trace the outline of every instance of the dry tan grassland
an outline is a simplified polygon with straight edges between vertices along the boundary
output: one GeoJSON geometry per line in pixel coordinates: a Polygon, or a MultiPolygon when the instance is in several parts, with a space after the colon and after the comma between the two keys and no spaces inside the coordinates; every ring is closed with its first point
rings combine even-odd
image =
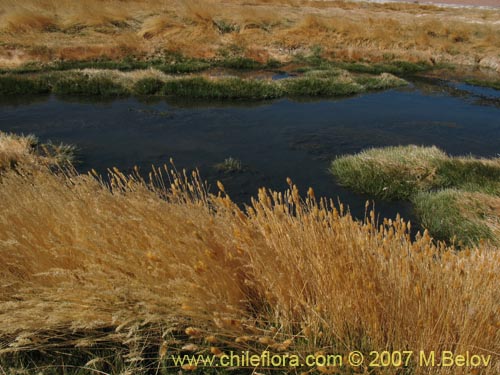
{"type": "Polygon", "coordinates": [[[262,62],[272,59],[288,61],[298,54],[307,54],[312,50],[320,48],[322,56],[328,59],[375,62],[395,60],[437,62],[446,62],[499,69],[500,23],[500,10],[484,9],[445,8],[436,6],[401,3],[382,4],[344,1],[282,0],[269,1],[259,0],[218,1],[212,0],[84,0],[27,0],[22,2],[11,0],[0,0],[0,67],[14,67],[30,61],[45,62],[63,60],[67,61],[106,58],[117,60],[133,56],[141,59],[161,56],[167,51],[199,58],[210,58],[230,54],[240,55],[262,62]]]}

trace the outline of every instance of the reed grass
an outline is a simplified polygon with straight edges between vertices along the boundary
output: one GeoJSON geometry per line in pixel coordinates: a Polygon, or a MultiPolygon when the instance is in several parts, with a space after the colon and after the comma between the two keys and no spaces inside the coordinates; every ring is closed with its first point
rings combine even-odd
{"type": "MultiPolygon", "coordinates": [[[[78,175],[73,171],[33,169],[29,161],[21,169],[6,171],[0,180],[0,278],[2,285],[0,292],[0,357],[5,361],[16,356],[33,372],[45,357],[70,352],[75,360],[91,352],[102,355],[79,365],[111,372],[148,373],[161,371],[167,353],[177,353],[183,347],[206,353],[214,347],[219,350],[286,351],[303,356],[321,351],[339,353],[357,349],[367,354],[372,350],[450,350],[457,354],[469,350],[499,358],[499,277],[500,252],[487,243],[459,253],[454,248],[435,244],[426,232],[411,240],[408,224],[399,217],[377,223],[375,213],[368,210],[365,222],[355,221],[343,207],[316,197],[312,188],[303,197],[290,179],[289,189],[282,193],[261,189],[249,208],[242,209],[232,202],[221,183],[216,194],[209,193],[197,174],[179,172],[172,166],[153,170],[145,181],[136,172],[129,176],[110,169],[110,181],[94,174],[78,175]],[[102,364],[113,360],[118,355],[116,371],[102,364]]],[[[413,374],[450,374],[450,369],[440,367],[429,369],[412,363],[407,370],[413,374]]],[[[480,371],[486,375],[498,374],[498,360],[480,371]]],[[[456,367],[453,374],[469,374],[469,368],[456,367]]],[[[387,368],[383,374],[400,374],[399,368],[387,368]]],[[[331,371],[324,368],[308,368],[304,371],[331,371]]]]}

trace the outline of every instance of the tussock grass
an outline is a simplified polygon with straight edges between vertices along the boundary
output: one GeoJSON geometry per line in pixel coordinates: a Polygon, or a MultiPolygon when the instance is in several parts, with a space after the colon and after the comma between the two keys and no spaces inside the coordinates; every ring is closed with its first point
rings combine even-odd
{"type": "Polygon", "coordinates": [[[500,197],[485,194],[454,189],[445,189],[437,192],[420,192],[411,199],[413,203],[421,224],[431,232],[437,239],[447,239],[461,246],[471,246],[483,240],[488,240],[498,245],[500,244],[500,197]]]}
{"type": "Polygon", "coordinates": [[[356,82],[362,85],[367,90],[380,90],[398,87],[405,86],[408,84],[405,80],[399,78],[389,73],[382,73],[377,76],[366,76],[356,77],[356,82]]]}
{"type": "Polygon", "coordinates": [[[223,162],[215,164],[214,168],[217,170],[221,172],[228,173],[234,173],[243,171],[243,165],[241,161],[241,160],[231,157],[227,158],[223,161],[223,162]]]}
{"type": "Polygon", "coordinates": [[[29,31],[44,32],[48,32],[57,30],[57,26],[55,22],[54,17],[38,14],[32,11],[18,11],[9,14],[4,20],[5,24],[4,28],[10,32],[25,33],[29,31]]]}
{"type": "Polygon", "coordinates": [[[12,169],[16,169],[18,165],[42,166],[67,165],[74,161],[75,148],[69,145],[48,143],[42,144],[34,135],[20,136],[8,133],[0,132],[0,172],[12,169]]]}
{"type": "Polygon", "coordinates": [[[286,91],[291,96],[335,96],[352,95],[362,92],[366,89],[354,80],[353,77],[348,74],[341,75],[339,72],[335,71],[331,72],[316,71],[312,71],[306,73],[303,77],[286,79],[282,80],[286,91]]]}
{"type": "Polygon", "coordinates": [[[417,192],[428,190],[436,187],[436,171],[438,163],[447,159],[447,155],[436,147],[423,147],[412,145],[410,146],[400,146],[365,150],[358,154],[339,157],[332,162],[330,170],[338,179],[340,183],[357,191],[387,199],[407,199],[417,192]]]}
{"type": "Polygon", "coordinates": [[[366,193],[386,199],[407,199],[418,192],[441,188],[458,188],[473,191],[481,191],[498,195],[500,191],[500,162],[498,158],[492,159],[476,159],[472,157],[452,157],[435,147],[426,147],[410,145],[365,150],[358,154],[339,157],[332,162],[330,170],[338,179],[340,183],[357,191],[366,193]]]}
{"type": "Polygon", "coordinates": [[[462,245],[470,245],[481,240],[488,240],[498,243],[499,236],[498,227],[500,212],[498,201],[500,194],[500,159],[478,159],[471,157],[452,157],[435,147],[423,147],[412,145],[367,150],[355,155],[340,157],[333,161],[330,169],[340,183],[357,191],[386,199],[408,199],[413,202],[418,217],[424,227],[429,229],[434,237],[440,240],[454,241],[462,245]]]}
{"type": "MultiPolygon", "coordinates": [[[[38,350],[46,353],[70,350],[88,352],[95,348],[118,346],[130,373],[155,372],[168,354],[185,347],[197,352],[221,350],[288,351],[302,356],[322,350],[326,353],[342,353],[355,349],[365,352],[393,347],[408,350],[450,350],[460,354],[472,348],[479,353],[496,355],[500,350],[498,310],[500,252],[486,244],[471,251],[456,252],[453,248],[435,244],[426,232],[411,241],[408,231],[409,225],[399,218],[384,221],[379,228],[371,211],[364,222],[355,222],[349,214],[332,202],[315,198],[312,188],[303,199],[291,181],[289,190],[281,193],[261,189],[251,206],[243,210],[231,201],[220,183],[217,195],[209,194],[196,173],[192,176],[166,168],[154,170],[147,181],[112,170],[110,183],[91,175],[55,174],[45,170],[6,172],[0,182],[0,277],[3,287],[0,292],[0,352],[4,358],[38,350]]],[[[428,373],[429,369],[411,364],[409,371],[417,375],[428,373]]],[[[482,372],[487,375],[498,374],[498,360],[482,372]]],[[[432,368],[433,374],[449,374],[448,368],[432,368]]],[[[455,374],[467,374],[469,369],[455,368],[455,374]]],[[[384,370],[389,374],[400,373],[398,368],[384,370]]]]}

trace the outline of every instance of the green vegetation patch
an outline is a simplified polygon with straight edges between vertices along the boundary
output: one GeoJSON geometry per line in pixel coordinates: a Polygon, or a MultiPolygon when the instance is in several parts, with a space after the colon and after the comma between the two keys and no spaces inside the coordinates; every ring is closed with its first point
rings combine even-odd
{"type": "Polygon", "coordinates": [[[416,212],[423,227],[428,228],[435,238],[452,241],[462,245],[476,244],[481,239],[498,241],[498,225],[500,218],[500,158],[492,159],[478,159],[471,157],[452,157],[435,147],[424,147],[411,145],[365,150],[358,154],[339,157],[332,162],[330,170],[341,184],[361,193],[365,193],[385,199],[398,199],[411,200],[414,204],[416,212]]]}
{"type": "Polygon", "coordinates": [[[59,95],[71,95],[101,98],[130,95],[149,96],[170,96],[217,100],[261,100],[285,97],[325,97],[346,96],[364,92],[368,90],[381,89],[406,85],[406,81],[387,73],[376,76],[367,76],[359,77],[340,69],[318,70],[309,71],[299,77],[276,80],[253,78],[227,77],[212,77],[200,75],[173,77],[162,74],[158,70],[122,73],[114,71],[102,70],[74,71],[42,73],[30,76],[20,75],[12,75],[0,76],[0,95],[37,94],[43,92],[52,92],[59,95]]]}
{"type": "Polygon", "coordinates": [[[35,63],[31,62],[19,67],[12,69],[6,69],[0,70],[0,73],[24,74],[84,69],[117,70],[125,72],[136,70],[153,68],[169,74],[180,74],[200,72],[211,68],[220,67],[241,70],[247,70],[269,68],[276,68],[282,65],[278,61],[272,60],[265,64],[263,64],[252,59],[243,57],[225,57],[214,59],[202,59],[190,58],[175,54],[170,54],[162,58],[157,58],[148,60],[132,59],[116,60],[102,59],[75,61],[58,61],[48,64],[35,63]]]}
{"type": "Polygon", "coordinates": [[[466,79],[464,82],[468,84],[478,86],[492,88],[498,90],[500,90],[500,80],[493,80],[473,79],[466,79]]]}
{"type": "Polygon", "coordinates": [[[162,90],[163,94],[169,96],[209,99],[268,99],[280,97],[283,95],[281,88],[275,83],[263,80],[233,78],[211,79],[200,77],[175,79],[166,82],[162,90]]]}
{"type": "Polygon", "coordinates": [[[436,166],[438,162],[446,159],[447,155],[436,147],[423,147],[411,145],[413,146],[400,146],[365,150],[358,154],[339,157],[332,162],[330,170],[337,178],[341,184],[359,192],[365,193],[385,199],[407,199],[419,191],[425,191],[436,187],[436,166]]]}
{"type": "Polygon", "coordinates": [[[388,73],[382,73],[378,76],[366,75],[368,76],[363,75],[356,78],[356,82],[361,85],[367,90],[381,90],[391,88],[399,87],[408,85],[406,81],[397,77],[392,74],[388,73]]]}
{"type": "Polygon", "coordinates": [[[241,70],[246,70],[263,69],[264,65],[252,59],[247,58],[243,57],[229,57],[218,60],[215,65],[226,68],[241,70]]]}
{"type": "Polygon", "coordinates": [[[500,158],[490,160],[482,159],[475,159],[471,157],[465,157],[463,158],[449,158],[439,161],[436,171],[436,178],[438,187],[453,187],[468,191],[477,191],[500,196],[500,158]]]}
{"type": "Polygon", "coordinates": [[[154,78],[144,78],[137,81],[134,85],[132,89],[133,93],[137,95],[142,95],[146,96],[151,95],[156,95],[160,93],[163,87],[164,83],[162,80],[154,78]]]}
{"type": "Polygon", "coordinates": [[[53,87],[53,93],[61,95],[71,95],[94,96],[106,97],[115,96],[123,96],[129,94],[128,90],[123,86],[109,78],[105,77],[93,77],[83,74],[76,74],[74,75],[66,76],[57,80],[53,87]]]}
{"type": "Polygon", "coordinates": [[[500,240],[500,198],[481,193],[473,193],[455,189],[446,189],[436,192],[420,192],[411,199],[422,226],[428,229],[435,239],[447,240],[459,246],[473,246],[483,240],[488,240],[498,245],[500,240]]]}
{"type": "Polygon", "coordinates": [[[406,75],[404,74],[409,74],[427,71],[434,68],[431,64],[424,62],[417,62],[415,63],[403,61],[393,61],[393,62],[373,64],[354,62],[339,62],[335,63],[335,66],[347,70],[351,72],[375,74],[388,73],[406,75]]]}
{"type": "Polygon", "coordinates": [[[50,86],[47,79],[40,78],[20,77],[16,76],[6,75],[4,76],[0,76],[0,95],[20,95],[41,94],[50,92],[50,86]]]}
{"type": "Polygon", "coordinates": [[[238,159],[231,157],[227,158],[223,161],[223,162],[215,164],[214,168],[218,171],[226,173],[235,173],[243,171],[243,166],[242,162],[238,159]]]}
{"type": "Polygon", "coordinates": [[[324,97],[343,96],[351,95],[363,92],[366,89],[361,85],[353,80],[351,76],[341,75],[336,71],[320,72],[322,71],[313,71],[306,73],[303,77],[283,79],[282,82],[285,92],[290,96],[320,96],[324,97]]]}
{"type": "Polygon", "coordinates": [[[332,162],[330,170],[338,179],[340,183],[357,191],[386,199],[408,199],[418,192],[442,188],[458,188],[468,191],[479,191],[496,195],[500,195],[500,159],[475,159],[471,157],[452,157],[435,147],[425,147],[410,145],[365,150],[358,154],[339,157],[332,162]]]}

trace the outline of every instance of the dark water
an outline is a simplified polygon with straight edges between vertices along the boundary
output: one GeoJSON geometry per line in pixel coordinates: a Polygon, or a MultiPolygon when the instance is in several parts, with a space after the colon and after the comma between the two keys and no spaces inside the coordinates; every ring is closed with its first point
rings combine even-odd
{"type": "MultiPolygon", "coordinates": [[[[224,105],[214,103],[158,101],[146,103],[133,98],[106,102],[86,102],[49,97],[6,99],[0,100],[0,130],[24,134],[33,133],[43,141],[50,140],[78,146],[80,163],[77,169],[84,171],[94,168],[101,173],[114,166],[126,171],[137,165],[147,173],[153,164],[159,166],[173,158],[178,167],[191,169],[197,167],[213,187],[216,180],[221,180],[232,197],[239,202],[248,202],[261,186],[282,190],[286,189],[286,178],[291,177],[304,193],[310,185],[315,188],[316,195],[338,198],[350,207],[357,217],[364,215],[364,203],[369,197],[352,193],[339,186],[327,170],[330,160],[338,155],[357,152],[368,147],[411,144],[436,145],[451,154],[471,154],[490,158],[500,153],[500,96],[494,89],[486,99],[467,87],[457,87],[426,82],[417,82],[409,88],[369,94],[337,100],[305,101],[283,100],[251,104],[234,102],[224,105]],[[245,168],[241,173],[224,174],[215,170],[214,165],[231,156],[241,160],[245,168]]],[[[381,216],[392,217],[399,211],[406,218],[412,218],[409,203],[376,201],[376,208],[381,216]]]]}

